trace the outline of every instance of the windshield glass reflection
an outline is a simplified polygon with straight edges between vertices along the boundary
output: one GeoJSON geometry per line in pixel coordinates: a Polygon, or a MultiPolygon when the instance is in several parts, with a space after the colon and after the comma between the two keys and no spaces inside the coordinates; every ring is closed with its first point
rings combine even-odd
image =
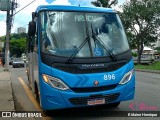
{"type": "Polygon", "coordinates": [[[89,37],[89,39],[76,54],[75,57],[91,57],[108,56],[109,52],[105,49],[104,44],[109,50],[109,51],[116,55],[117,54],[127,51],[129,48],[127,40],[122,26],[119,18],[116,14],[102,13],[94,13],[72,12],[62,12],[44,11],[46,12],[41,12],[40,17],[41,15],[41,29],[42,33],[41,48],[42,52],[59,56],[69,57],[73,55],[73,54],[81,44],[83,44],[84,40],[88,37],[89,37]],[[93,34],[95,35],[98,40],[103,42],[98,42],[94,39],[93,34]],[[91,45],[92,50],[89,49],[89,45],[91,45]]]}

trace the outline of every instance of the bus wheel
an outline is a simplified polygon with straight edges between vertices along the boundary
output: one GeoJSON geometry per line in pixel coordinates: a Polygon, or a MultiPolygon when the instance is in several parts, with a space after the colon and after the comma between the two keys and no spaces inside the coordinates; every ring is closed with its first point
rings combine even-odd
{"type": "Polygon", "coordinates": [[[44,110],[43,108],[43,111],[44,115],[49,116],[50,114],[50,110],[44,110]]]}
{"type": "Polygon", "coordinates": [[[112,103],[107,106],[115,108],[118,107],[120,104],[120,102],[115,102],[117,103],[112,103]]]}

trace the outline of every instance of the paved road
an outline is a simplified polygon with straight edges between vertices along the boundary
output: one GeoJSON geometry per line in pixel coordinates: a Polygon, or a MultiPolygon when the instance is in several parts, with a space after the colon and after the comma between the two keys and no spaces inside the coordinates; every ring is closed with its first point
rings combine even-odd
{"type": "MultiPolygon", "coordinates": [[[[160,111],[160,74],[147,73],[141,72],[136,72],[136,92],[135,99],[130,101],[124,102],[121,103],[118,108],[114,109],[106,107],[102,107],[90,108],[81,109],[65,110],[58,112],[52,111],[51,115],[55,113],[61,116],[55,117],[50,119],[62,120],[71,119],[75,120],[87,119],[94,120],[100,119],[98,120],[112,119],[114,120],[119,119],[126,120],[134,119],[132,120],[139,119],[146,119],[150,120],[151,118],[139,118],[135,117],[129,118],[120,117],[122,118],[112,117],[108,117],[107,112],[108,110],[117,111],[132,111],[132,109],[137,111],[146,110],[153,111],[151,110],[156,110],[160,111]],[[62,116],[68,116],[69,114],[69,117],[65,117],[65,118],[62,116]]],[[[29,89],[24,89],[24,84],[23,86],[18,78],[22,78],[22,79],[27,86],[28,88],[29,86],[27,80],[27,79],[24,68],[11,68],[12,83],[14,96],[15,100],[15,109],[18,111],[38,111],[41,109],[36,105],[37,103],[33,99],[28,96],[29,89]]],[[[160,118],[153,118],[158,120],[160,118]]],[[[49,118],[44,118],[47,119],[49,118]]]]}

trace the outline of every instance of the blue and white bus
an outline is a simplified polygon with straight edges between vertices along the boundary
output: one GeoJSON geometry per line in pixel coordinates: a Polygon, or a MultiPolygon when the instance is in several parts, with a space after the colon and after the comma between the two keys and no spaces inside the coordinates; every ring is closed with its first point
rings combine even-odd
{"type": "Polygon", "coordinates": [[[131,52],[122,24],[118,15],[114,10],[105,8],[88,7],[70,6],[45,5],[43,6],[39,6],[36,11],[32,15],[32,20],[29,24],[27,47],[27,61],[26,70],[29,82],[33,92],[40,103],[43,110],[48,110],[69,108],[101,105],[110,104],[114,106],[118,106],[120,102],[133,99],[135,91],[135,79],[134,66],[131,52]]]}

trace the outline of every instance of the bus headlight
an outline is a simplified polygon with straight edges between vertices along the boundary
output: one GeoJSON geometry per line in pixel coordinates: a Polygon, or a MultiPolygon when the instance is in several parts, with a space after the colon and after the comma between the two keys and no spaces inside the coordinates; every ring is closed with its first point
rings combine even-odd
{"type": "Polygon", "coordinates": [[[60,90],[68,90],[69,88],[66,84],[61,81],[60,79],[53,77],[43,74],[42,73],[43,80],[47,83],[51,85],[53,87],[60,90]]]}
{"type": "Polygon", "coordinates": [[[119,84],[125,84],[130,81],[134,73],[134,69],[131,70],[127,73],[126,73],[122,79],[119,84]]]}

